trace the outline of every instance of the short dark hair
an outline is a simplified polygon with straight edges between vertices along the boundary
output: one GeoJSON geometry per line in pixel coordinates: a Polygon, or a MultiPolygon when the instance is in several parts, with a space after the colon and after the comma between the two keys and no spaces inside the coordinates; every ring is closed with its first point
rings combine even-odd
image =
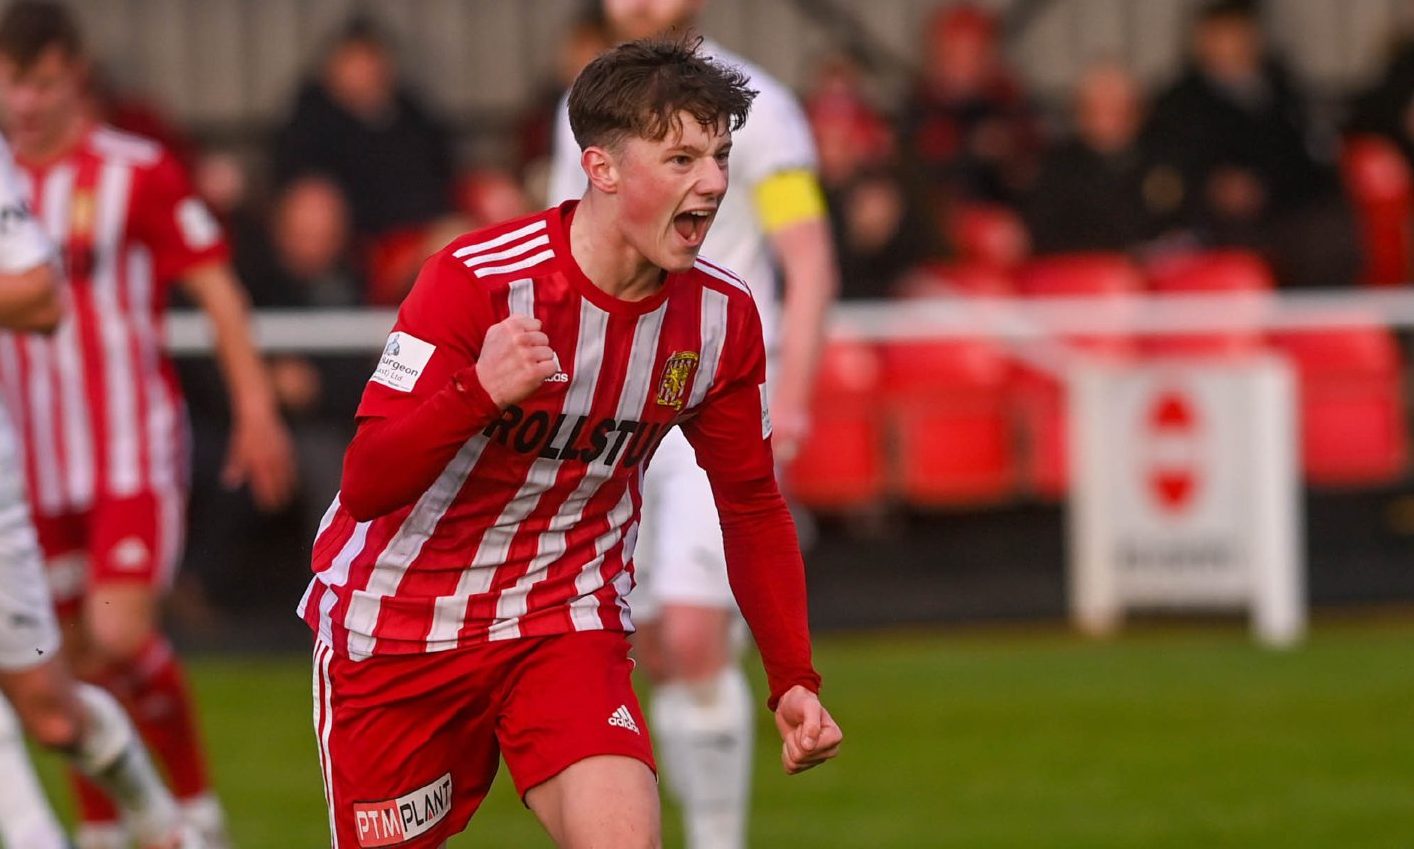
{"type": "Polygon", "coordinates": [[[749,79],[741,70],[720,63],[698,52],[703,39],[684,37],[672,39],[645,39],[626,43],[605,52],[584,68],[573,84],[568,99],[570,127],[581,150],[596,145],[614,145],[629,135],[657,142],[679,126],[679,115],[686,111],[704,127],[715,127],[725,120],[732,131],[738,130],[745,122],[757,92],[749,88],[749,79]]]}
{"type": "Polygon", "coordinates": [[[78,26],[67,8],[60,4],[46,0],[18,0],[9,5],[0,19],[0,55],[14,62],[21,71],[28,70],[50,47],[60,47],[70,58],[79,56],[83,50],[83,43],[78,26]]]}

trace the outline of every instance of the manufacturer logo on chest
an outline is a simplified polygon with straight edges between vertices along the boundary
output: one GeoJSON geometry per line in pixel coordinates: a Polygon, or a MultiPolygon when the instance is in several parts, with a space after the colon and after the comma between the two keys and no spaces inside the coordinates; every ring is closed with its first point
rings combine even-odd
{"type": "Polygon", "coordinates": [[[682,409],[686,400],[688,387],[699,360],[697,352],[676,352],[667,359],[657,392],[656,401],[658,405],[670,407],[676,411],[682,409]]]}

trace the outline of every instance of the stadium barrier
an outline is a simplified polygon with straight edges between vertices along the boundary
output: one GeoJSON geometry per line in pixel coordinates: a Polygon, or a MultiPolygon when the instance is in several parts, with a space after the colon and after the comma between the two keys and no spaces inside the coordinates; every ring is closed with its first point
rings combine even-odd
{"type": "MultiPolygon", "coordinates": [[[[1072,614],[1085,631],[1106,632],[1117,627],[1126,608],[1193,610],[1251,608],[1257,638],[1270,645],[1293,645],[1304,632],[1306,603],[1299,500],[1300,467],[1309,483],[1360,484],[1403,474],[1407,439],[1400,358],[1392,330],[1414,327],[1414,292],[1399,289],[1281,292],[1268,289],[1010,297],[992,294],[939,294],[900,301],[843,303],[834,308],[815,433],[824,445],[807,445],[789,474],[797,496],[816,509],[850,511],[895,493],[915,504],[938,506],[996,503],[1020,480],[1029,480],[1033,496],[1069,499],[1069,585],[1072,614]],[[1014,450],[1008,404],[1037,404],[1047,412],[1031,416],[1031,468],[1014,450]],[[1041,441],[1050,445],[1049,468],[1036,469],[1041,441]]],[[[373,356],[396,318],[392,310],[260,311],[254,317],[257,342],[267,353],[373,356]]],[[[201,355],[211,350],[210,328],[199,314],[179,313],[168,320],[169,347],[176,355],[201,355]]]]}

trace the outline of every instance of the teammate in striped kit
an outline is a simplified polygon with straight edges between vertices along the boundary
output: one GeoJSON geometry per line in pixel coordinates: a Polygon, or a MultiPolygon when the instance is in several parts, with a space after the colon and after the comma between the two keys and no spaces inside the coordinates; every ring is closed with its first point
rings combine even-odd
{"type": "MultiPolygon", "coordinates": [[[[0,412],[0,694],[0,844],[17,849],[64,849],[69,845],[28,762],[16,719],[38,742],[66,756],[75,767],[91,777],[119,802],[145,849],[200,849],[194,834],[184,833],[176,804],[153,767],[120,705],[99,688],[73,681],[59,653],[60,635],[47,589],[41,553],[29,516],[15,438],[8,419],[0,412]]],[[[9,148],[0,141],[0,328],[44,333],[53,332],[62,314],[53,249],[23,199],[9,148]]]]}
{"type": "MultiPolygon", "coordinates": [[[[162,760],[184,810],[217,845],[224,845],[222,815],[210,788],[190,698],[171,648],[157,630],[160,602],[178,560],[183,524],[187,456],[184,413],[173,371],[161,348],[160,322],[171,283],[176,280],[213,321],[217,355],[230,386],[234,418],[227,481],[249,484],[258,504],[277,505],[289,495],[293,456],[259,357],[248,335],[243,290],[231,271],[222,235],[172,156],[155,143],[94,123],[87,98],[88,64],[76,26],[62,6],[36,0],[18,0],[0,16],[0,103],[26,192],[38,218],[60,251],[71,314],[51,337],[12,334],[0,339],[0,384],[21,436],[31,504],[76,672],[118,695],[155,754],[162,760]]],[[[83,820],[78,840],[87,849],[127,844],[111,805],[80,782],[83,820]]]]}
{"type": "MultiPolygon", "coordinates": [[[[665,783],[680,804],[688,849],[743,849],[747,843],[753,727],[751,690],[740,663],[742,627],[731,593],[711,487],[681,432],[667,436],[644,483],[644,502],[633,605],[640,628],[633,644],[640,668],[653,682],[651,710],[665,783]]],[[[808,430],[808,393],[824,335],[824,315],[839,285],[826,208],[816,174],[816,155],[808,123],[791,90],[758,67],[707,40],[703,52],[746,73],[758,94],[748,121],[735,137],[732,163],[734,188],[724,201],[703,250],[742,274],[752,283],[765,334],[776,457],[786,462],[808,430]]],[[[691,28],[705,0],[602,0],[604,15],[616,38],[626,40],[691,28]]],[[[581,196],[586,182],[579,151],[563,101],[557,119],[550,187],[550,202],[581,196]]]]}
{"type": "Polygon", "coordinates": [[[460,238],[429,260],[404,304],[358,412],[359,429],[345,457],[344,480],[313,547],[314,578],[299,610],[315,633],[315,720],[335,847],[438,846],[463,828],[488,789],[502,755],[526,803],[560,846],[659,846],[659,813],[647,725],[631,688],[627,638],[642,477],[658,441],[675,426],[684,429],[715,489],[733,590],[762,651],[787,771],[797,772],[835,756],[842,735],[817,698],[819,679],[811,664],[803,569],[793,524],[774,480],[760,319],[745,282],[697,255],[726,189],[731,134],[745,119],[753,95],[741,74],[699,57],[691,43],[636,41],[605,54],[586,67],[573,88],[569,107],[591,185],[581,200],[460,238]]]}

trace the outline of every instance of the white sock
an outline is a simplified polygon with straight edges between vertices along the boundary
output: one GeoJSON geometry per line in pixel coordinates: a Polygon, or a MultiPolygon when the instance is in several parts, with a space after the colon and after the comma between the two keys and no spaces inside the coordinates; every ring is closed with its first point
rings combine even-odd
{"type": "Polygon", "coordinates": [[[130,849],[131,845],[126,828],[116,823],[85,823],[79,825],[75,837],[75,846],[79,849],[130,849]]]}
{"type": "Polygon", "coordinates": [[[17,717],[8,702],[0,697],[0,843],[6,847],[44,849],[64,849],[67,845],[64,833],[36,776],[25,745],[24,736],[17,717]]]}
{"type": "Polygon", "coordinates": [[[688,849],[741,849],[745,846],[752,757],[752,694],[743,672],[732,665],[705,682],[664,684],[653,690],[653,728],[658,740],[661,765],[666,783],[683,807],[688,849]]]}
{"type": "Polygon", "coordinates": [[[72,760],[74,766],[104,790],[123,814],[125,822],[140,845],[166,840],[176,833],[181,821],[176,802],[155,769],[122,707],[106,692],[92,685],[78,684],[76,694],[85,714],[84,732],[72,760]]]}
{"type": "Polygon", "coordinates": [[[203,846],[207,849],[231,849],[231,842],[227,831],[223,809],[215,795],[208,793],[203,794],[180,801],[181,815],[188,827],[201,837],[203,846]]]}

